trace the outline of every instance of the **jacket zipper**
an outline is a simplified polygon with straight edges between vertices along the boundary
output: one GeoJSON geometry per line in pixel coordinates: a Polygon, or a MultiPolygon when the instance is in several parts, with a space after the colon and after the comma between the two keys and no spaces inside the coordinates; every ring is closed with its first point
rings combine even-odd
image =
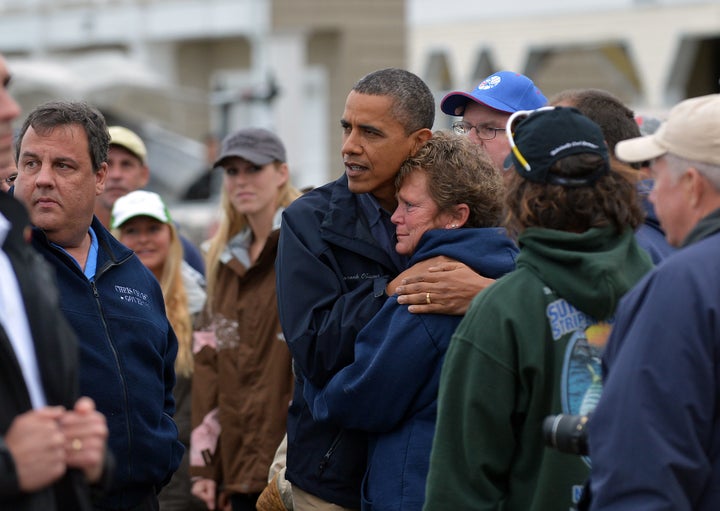
{"type": "MultiPolygon", "coordinates": [[[[122,386],[124,407],[125,411],[125,422],[128,439],[128,465],[130,480],[132,480],[132,469],[133,465],[132,456],[132,428],[131,428],[128,414],[129,410],[129,403],[126,380],[120,365],[117,349],[110,335],[104,315],[96,285],[94,280],[90,282],[105,333],[107,339],[113,355],[122,386]]],[[[100,276],[96,273],[95,280],[100,276]]]]}
{"type": "Polygon", "coordinates": [[[318,467],[317,475],[321,476],[334,453],[343,436],[344,432],[342,429],[336,436],[333,441],[330,447],[323,457],[318,467]]]}

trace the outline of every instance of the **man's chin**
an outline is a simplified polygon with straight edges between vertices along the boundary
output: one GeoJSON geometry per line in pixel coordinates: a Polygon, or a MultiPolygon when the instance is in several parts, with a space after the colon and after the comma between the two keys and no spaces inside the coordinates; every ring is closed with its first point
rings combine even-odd
{"type": "Polygon", "coordinates": [[[54,222],[44,214],[39,214],[31,212],[30,219],[33,226],[39,228],[47,234],[51,233],[55,230],[57,226],[55,222],[54,222]]]}
{"type": "Polygon", "coordinates": [[[348,189],[353,193],[364,193],[369,191],[368,184],[360,180],[350,178],[348,181],[348,189]]]}

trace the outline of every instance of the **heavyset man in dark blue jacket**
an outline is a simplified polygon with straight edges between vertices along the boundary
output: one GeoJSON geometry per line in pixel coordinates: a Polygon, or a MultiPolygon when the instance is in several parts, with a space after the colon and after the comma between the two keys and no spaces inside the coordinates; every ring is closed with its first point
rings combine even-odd
{"type": "Polygon", "coordinates": [[[683,101],[671,110],[667,121],[652,135],[620,142],[616,149],[617,157],[628,162],[649,161],[655,184],[650,196],[669,243],[681,249],[668,257],[623,298],[603,359],[605,388],[589,425],[590,437],[592,510],[639,510],[708,511],[720,509],[720,324],[720,266],[717,261],[720,250],[720,93],[683,101]]]}
{"type": "Polygon", "coordinates": [[[98,410],[106,415],[109,432],[109,445],[117,464],[114,480],[108,495],[95,505],[97,509],[120,510],[157,510],[157,493],[177,468],[183,452],[172,417],[173,413],[174,360],[177,352],[177,341],[166,317],[160,285],[132,252],[114,239],[93,214],[96,195],[102,191],[107,169],[106,159],[109,141],[105,120],[99,112],[82,103],[55,102],[39,106],[29,114],[22,127],[16,152],[18,171],[14,194],[27,206],[33,225],[33,244],[55,269],[60,293],[60,307],[78,336],[80,348],[80,391],[95,400],[98,410]]]}
{"type": "MultiPolygon", "coordinates": [[[[394,227],[389,218],[396,206],[395,178],[403,161],[417,150],[432,134],[431,129],[434,118],[434,99],[427,85],[414,74],[398,69],[385,69],[371,73],[358,82],[348,96],[342,120],[345,174],[337,180],[308,193],[294,202],[284,213],[277,262],[279,314],[285,337],[293,356],[296,377],[294,395],[288,418],[288,447],[286,477],[293,485],[293,500],[296,511],[311,510],[360,509],[360,485],[367,463],[367,440],[365,434],[341,428],[329,422],[315,422],[303,396],[304,381],[321,387],[340,369],[352,362],[356,335],[379,310],[405,274],[398,276],[408,262],[394,251],[394,227]]],[[[466,310],[472,296],[483,287],[484,279],[466,268],[462,273],[468,295],[462,299],[466,310]]],[[[424,261],[423,269],[437,263],[437,259],[424,261]]],[[[458,313],[464,310],[448,308],[444,311],[458,313]]],[[[442,304],[444,297],[439,295],[435,298],[442,304]]]]}

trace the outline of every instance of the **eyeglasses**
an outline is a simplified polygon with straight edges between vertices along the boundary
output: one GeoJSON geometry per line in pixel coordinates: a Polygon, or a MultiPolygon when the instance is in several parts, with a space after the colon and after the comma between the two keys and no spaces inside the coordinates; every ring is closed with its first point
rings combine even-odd
{"type": "Polygon", "coordinates": [[[493,140],[498,132],[504,132],[506,128],[497,128],[482,124],[474,125],[466,121],[457,121],[452,123],[452,128],[457,135],[468,135],[473,128],[475,128],[478,138],[485,140],[493,140]]]}
{"type": "Polygon", "coordinates": [[[18,174],[16,171],[15,173],[13,173],[7,177],[2,179],[8,186],[12,186],[17,178],[18,174]]]}
{"type": "Polygon", "coordinates": [[[513,129],[518,121],[523,119],[536,112],[554,110],[555,106],[547,106],[532,110],[523,110],[514,112],[510,117],[507,122],[505,130],[512,152],[524,169],[531,172],[531,167],[516,145],[513,136],[513,129]]]}

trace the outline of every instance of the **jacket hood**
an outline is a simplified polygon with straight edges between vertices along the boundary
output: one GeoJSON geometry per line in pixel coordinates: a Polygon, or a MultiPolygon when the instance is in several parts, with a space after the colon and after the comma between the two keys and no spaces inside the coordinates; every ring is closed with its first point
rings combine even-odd
{"type": "Polygon", "coordinates": [[[514,269],[518,251],[517,247],[502,228],[461,228],[459,229],[435,229],[425,232],[419,242],[415,252],[409,262],[410,266],[418,262],[435,256],[442,255],[455,259],[467,265],[475,271],[486,277],[496,279],[514,269]]]}
{"type": "Polygon", "coordinates": [[[637,245],[632,229],[628,228],[618,235],[613,227],[594,228],[582,233],[573,233],[549,229],[529,228],[519,236],[521,251],[517,261],[518,267],[526,267],[538,275],[541,280],[558,294],[580,310],[597,319],[607,319],[613,314],[620,299],[652,266],[649,256],[637,245]]]}

